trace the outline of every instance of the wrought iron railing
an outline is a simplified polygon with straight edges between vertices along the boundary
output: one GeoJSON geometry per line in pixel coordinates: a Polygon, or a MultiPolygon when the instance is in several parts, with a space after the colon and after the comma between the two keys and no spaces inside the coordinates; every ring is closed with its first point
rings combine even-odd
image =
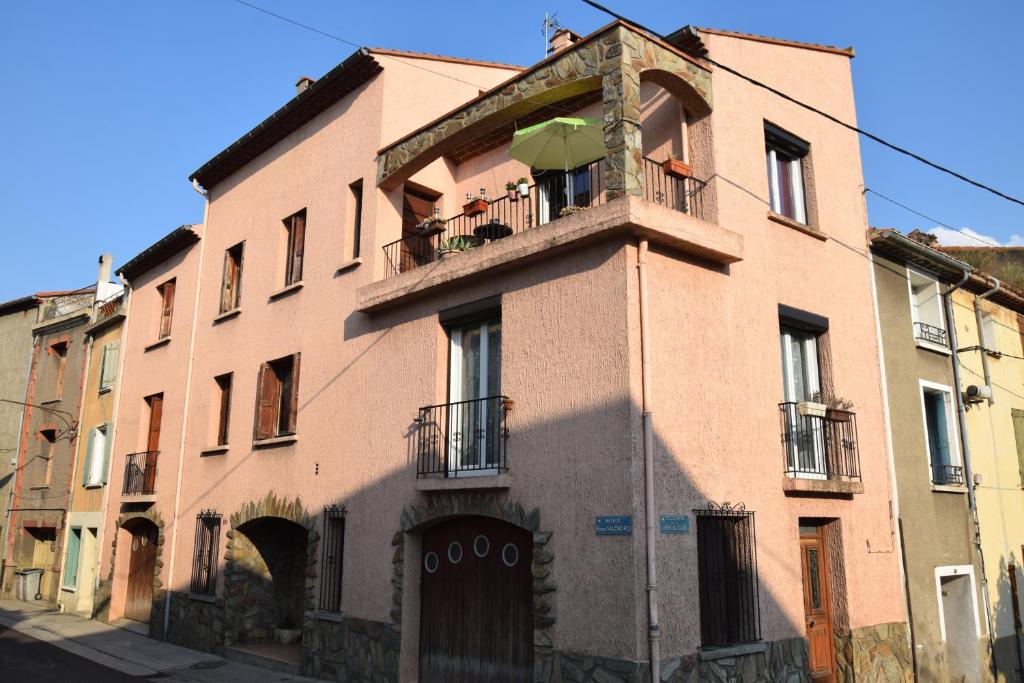
{"type": "Polygon", "coordinates": [[[194,550],[190,584],[190,592],[195,594],[214,595],[216,591],[219,545],[222,516],[217,511],[208,509],[201,512],[197,515],[194,543],[194,550]]]}
{"type": "Polygon", "coordinates": [[[155,493],[156,471],[159,451],[149,451],[129,454],[126,457],[123,487],[122,491],[123,495],[151,495],[155,493]]]}
{"type": "Polygon", "coordinates": [[[924,341],[941,346],[947,346],[947,333],[945,329],[922,322],[914,322],[915,339],[924,341]]]}
{"type": "Polygon", "coordinates": [[[825,416],[800,414],[799,403],[793,402],[779,403],[782,432],[781,438],[784,449],[785,473],[791,477],[852,481],[861,480],[857,437],[856,414],[841,410],[828,410],[825,416]]]}
{"type": "Polygon", "coordinates": [[[963,467],[954,465],[931,463],[932,475],[932,483],[938,485],[963,486],[964,482],[963,467]]]}
{"type": "Polygon", "coordinates": [[[503,472],[507,470],[507,415],[513,402],[504,395],[430,406],[421,408],[417,420],[419,426],[416,444],[417,452],[417,476],[440,475],[451,477],[503,472]]]}
{"type": "Polygon", "coordinates": [[[122,290],[96,303],[96,322],[104,320],[124,311],[125,294],[122,290]]]}
{"type": "Polygon", "coordinates": [[[680,177],[668,174],[662,164],[644,156],[643,161],[643,177],[644,199],[691,215],[705,220],[704,200],[702,191],[707,183],[692,177],[680,177]]]}
{"type": "Polygon", "coordinates": [[[319,602],[319,610],[333,612],[341,612],[341,607],[345,528],[345,506],[336,504],[324,507],[321,547],[320,597],[319,602]]]}
{"type": "Polygon", "coordinates": [[[696,523],[701,640],[702,647],[715,647],[756,641],[761,638],[754,512],[746,510],[744,505],[718,504],[710,501],[706,508],[693,510],[696,523]]]}
{"type": "Polygon", "coordinates": [[[43,321],[55,319],[91,307],[94,301],[95,287],[91,286],[46,298],[41,311],[41,320],[43,321]]]}

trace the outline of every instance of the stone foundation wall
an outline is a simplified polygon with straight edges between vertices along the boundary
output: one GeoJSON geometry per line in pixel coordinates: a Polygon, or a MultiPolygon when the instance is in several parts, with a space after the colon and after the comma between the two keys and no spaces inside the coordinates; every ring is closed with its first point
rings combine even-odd
{"type": "Polygon", "coordinates": [[[329,680],[357,683],[377,683],[381,681],[399,681],[400,634],[390,624],[348,617],[332,620],[307,617],[303,638],[303,674],[329,680]]]}
{"type": "Polygon", "coordinates": [[[893,622],[854,629],[847,634],[836,637],[837,683],[850,683],[854,681],[887,682],[903,681],[912,682],[914,677],[908,626],[905,622],[893,622]]]}
{"type": "MultiPolygon", "coordinates": [[[[185,593],[171,591],[169,631],[164,635],[167,641],[197,650],[223,655],[224,649],[225,620],[222,600],[211,602],[191,598],[185,593]]],[[[162,631],[162,613],[159,627],[162,631]]],[[[151,623],[155,623],[157,619],[151,619],[151,623]]]]}

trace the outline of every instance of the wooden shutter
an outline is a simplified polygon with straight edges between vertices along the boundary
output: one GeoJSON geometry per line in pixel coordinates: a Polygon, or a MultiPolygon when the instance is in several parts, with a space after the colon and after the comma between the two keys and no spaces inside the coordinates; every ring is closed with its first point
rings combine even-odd
{"type": "Polygon", "coordinates": [[[288,285],[302,280],[303,262],[304,253],[305,213],[302,212],[292,217],[291,235],[290,274],[288,285]]]}
{"type": "Polygon", "coordinates": [[[233,376],[229,375],[219,379],[220,396],[219,419],[218,423],[217,446],[226,445],[228,442],[228,428],[230,413],[230,407],[232,383],[233,376]]]}
{"type": "Polygon", "coordinates": [[[220,311],[222,313],[232,310],[235,305],[235,289],[237,265],[230,249],[225,252],[220,311]]]}
{"type": "Polygon", "coordinates": [[[115,382],[119,355],[119,342],[115,341],[106,345],[103,350],[102,364],[100,375],[100,390],[105,390],[111,388],[115,382]]]}
{"type": "Polygon", "coordinates": [[[1024,351],[1024,316],[1018,314],[1016,317],[1018,326],[1018,330],[1021,341],[1022,351],[1024,351]]]}
{"type": "Polygon", "coordinates": [[[94,428],[89,431],[85,452],[84,462],[82,472],[82,485],[84,486],[90,484],[89,477],[91,470],[92,459],[94,446],[95,434],[97,430],[94,428]]]}
{"type": "Polygon", "coordinates": [[[147,443],[147,451],[158,451],[162,416],[162,407],[163,395],[154,395],[149,399],[150,407],[150,414],[149,429],[147,443]]]}
{"type": "Polygon", "coordinates": [[[270,363],[264,363],[260,369],[258,380],[256,398],[256,407],[254,425],[254,438],[259,439],[272,437],[276,435],[277,421],[280,404],[280,395],[281,383],[270,363]]]}
{"type": "Polygon", "coordinates": [[[105,441],[105,446],[103,454],[103,467],[100,476],[100,483],[104,484],[108,483],[113,441],[113,427],[112,423],[104,423],[105,441]]]}
{"type": "Polygon", "coordinates": [[[159,334],[160,338],[167,337],[170,333],[172,316],[175,290],[175,281],[172,280],[164,284],[162,288],[162,293],[163,301],[159,334]]]}
{"type": "Polygon", "coordinates": [[[296,433],[298,402],[298,393],[300,369],[300,360],[301,354],[297,353],[292,356],[292,373],[290,385],[289,408],[289,412],[287,426],[287,431],[292,434],[296,433]]]}

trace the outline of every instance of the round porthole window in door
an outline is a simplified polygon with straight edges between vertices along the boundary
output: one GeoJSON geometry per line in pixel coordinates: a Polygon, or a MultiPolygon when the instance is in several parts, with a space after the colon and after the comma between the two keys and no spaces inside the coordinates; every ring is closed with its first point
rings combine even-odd
{"type": "Polygon", "coordinates": [[[437,571],[439,563],[439,558],[435,552],[428,552],[424,558],[424,568],[431,574],[437,571]]]}
{"type": "Polygon", "coordinates": [[[490,546],[489,539],[483,535],[478,535],[474,540],[473,546],[474,552],[478,558],[482,558],[486,557],[489,551],[490,546]]]}
{"type": "Polygon", "coordinates": [[[511,543],[507,543],[502,550],[502,560],[506,566],[513,567],[518,563],[519,557],[518,547],[511,543]]]}
{"type": "Polygon", "coordinates": [[[463,553],[461,544],[457,542],[453,542],[449,545],[448,552],[448,558],[454,565],[461,561],[463,553]]]}

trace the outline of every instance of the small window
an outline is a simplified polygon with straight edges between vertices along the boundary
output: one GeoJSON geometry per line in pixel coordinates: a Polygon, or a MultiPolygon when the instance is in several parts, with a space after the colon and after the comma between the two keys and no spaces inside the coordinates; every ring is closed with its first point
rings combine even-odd
{"type": "Polygon", "coordinates": [[[68,341],[61,341],[51,344],[48,350],[56,376],[54,399],[60,399],[62,396],[68,349],[68,341]]]}
{"type": "Polygon", "coordinates": [[[34,485],[41,486],[49,486],[51,481],[57,436],[57,431],[53,428],[46,428],[39,431],[39,438],[42,447],[40,452],[36,459],[37,464],[35,468],[36,473],[34,485]]]}
{"type": "Polygon", "coordinates": [[[257,402],[254,431],[254,438],[263,439],[294,434],[296,429],[300,353],[263,363],[259,373],[257,389],[257,402]]]}
{"type": "Polygon", "coordinates": [[[190,592],[203,595],[213,595],[216,590],[216,586],[221,515],[213,510],[206,510],[197,515],[194,554],[190,586],[190,592]]]}
{"type": "Polygon", "coordinates": [[[809,152],[809,144],[776,127],[765,124],[765,144],[769,185],[771,211],[803,224],[808,224],[804,176],[804,161],[809,152]]]}
{"type": "Polygon", "coordinates": [[[944,347],[948,346],[940,286],[938,280],[931,275],[908,268],[908,276],[914,337],[917,341],[944,347]]]}
{"type": "Polygon", "coordinates": [[[232,387],[232,373],[228,373],[215,377],[217,389],[217,403],[218,407],[217,420],[216,446],[222,446],[227,445],[229,441],[229,430],[230,410],[232,387]]]}
{"type": "Polygon", "coordinates": [[[993,314],[982,311],[981,316],[980,341],[984,350],[990,353],[997,353],[996,330],[998,324],[993,314]]]}
{"type": "Polygon", "coordinates": [[[163,339],[170,336],[176,285],[176,281],[172,279],[158,287],[158,291],[161,298],[161,308],[158,338],[163,339]]]}
{"type": "Polygon", "coordinates": [[[239,243],[225,251],[225,255],[219,313],[225,313],[237,309],[240,305],[240,290],[244,243],[239,243]]]}
{"type": "Polygon", "coordinates": [[[345,537],[345,526],[344,507],[339,505],[325,506],[323,517],[324,537],[321,542],[322,546],[321,565],[321,584],[319,608],[324,611],[341,612],[342,583],[345,537]]]}
{"type": "Polygon", "coordinates": [[[116,377],[119,353],[119,342],[115,341],[107,344],[103,347],[100,373],[99,392],[104,393],[110,391],[115,383],[116,377]]]}
{"type": "Polygon", "coordinates": [[[81,544],[82,529],[79,527],[71,527],[67,539],[67,546],[64,567],[61,578],[61,584],[62,588],[72,589],[77,587],[78,577],[79,559],[81,544]]]}
{"type": "Polygon", "coordinates": [[[90,430],[86,446],[85,455],[82,472],[82,484],[87,487],[100,486],[107,482],[112,441],[112,430],[110,424],[102,424],[90,430]]]}
{"type": "Polygon", "coordinates": [[[306,221],[306,210],[304,209],[284,220],[285,229],[287,234],[287,257],[285,273],[285,286],[291,285],[300,282],[303,277],[304,248],[306,221]]]}
{"type": "Polygon", "coordinates": [[[349,198],[351,202],[351,210],[350,210],[352,229],[352,258],[358,258],[360,255],[360,249],[362,224],[363,198],[363,186],[362,179],[361,179],[349,185],[349,198]]]}
{"type": "Polygon", "coordinates": [[[922,383],[922,402],[932,483],[939,485],[964,485],[963,471],[955,438],[954,423],[955,416],[951,388],[922,383]]]}
{"type": "Polygon", "coordinates": [[[1020,486],[1024,489],[1024,410],[1013,408],[1011,412],[1014,433],[1020,480],[1020,486]]]}
{"type": "Polygon", "coordinates": [[[755,543],[754,513],[743,510],[742,505],[735,508],[725,505],[721,507],[712,504],[706,509],[694,510],[697,534],[698,571],[701,641],[703,647],[723,646],[760,640],[760,625],[755,543]]]}

